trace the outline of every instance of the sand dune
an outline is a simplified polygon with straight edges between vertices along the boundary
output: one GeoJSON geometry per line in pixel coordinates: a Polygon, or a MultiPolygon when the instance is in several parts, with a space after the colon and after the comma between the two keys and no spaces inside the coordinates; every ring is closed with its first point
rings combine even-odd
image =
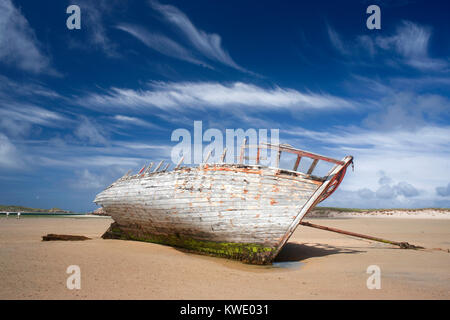
{"type": "Polygon", "coordinates": [[[398,218],[421,219],[450,219],[450,209],[429,208],[419,209],[354,209],[332,208],[325,208],[316,208],[308,215],[309,217],[328,218],[337,218],[358,217],[365,218],[363,217],[390,218],[398,218]]]}

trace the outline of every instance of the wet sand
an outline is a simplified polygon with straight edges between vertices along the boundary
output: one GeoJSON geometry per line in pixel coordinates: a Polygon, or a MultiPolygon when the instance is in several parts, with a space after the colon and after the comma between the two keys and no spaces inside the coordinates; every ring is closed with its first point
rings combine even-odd
{"type": "MultiPolygon", "coordinates": [[[[225,259],[187,253],[171,247],[148,243],[117,240],[104,240],[99,238],[113,220],[106,218],[39,218],[29,217],[20,219],[0,217],[0,299],[450,299],[450,253],[436,250],[418,251],[401,249],[391,246],[306,227],[299,226],[273,266],[255,266],[225,259]],[[69,265],[79,265],[81,272],[81,290],[69,290],[66,286],[67,275],[66,270],[69,265]],[[369,265],[378,265],[381,270],[381,289],[368,290],[366,283],[369,276],[366,272],[369,265]],[[49,233],[83,235],[94,239],[86,241],[57,241],[43,242],[41,237],[49,233]]],[[[450,248],[450,220],[431,219],[379,218],[351,218],[347,219],[308,219],[313,223],[329,226],[399,241],[404,241],[429,248],[450,248]]]]}

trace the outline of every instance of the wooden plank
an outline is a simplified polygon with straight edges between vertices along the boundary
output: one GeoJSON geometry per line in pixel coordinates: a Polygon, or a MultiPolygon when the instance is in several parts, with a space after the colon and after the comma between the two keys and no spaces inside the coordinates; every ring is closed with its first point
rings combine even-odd
{"type": "Polygon", "coordinates": [[[153,162],[151,162],[144,173],[146,174],[150,172],[150,171],[153,166],[153,162]]]}
{"type": "Polygon", "coordinates": [[[244,161],[245,151],[247,140],[247,138],[244,138],[242,143],[241,146],[240,156],[239,163],[241,164],[245,163],[242,161],[244,161]]]}
{"type": "Polygon", "coordinates": [[[301,156],[299,155],[297,155],[297,158],[295,164],[293,168],[293,171],[297,171],[299,165],[301,160],[301,156]]]}
{"type": "Polygon", "coordinates": [[[164,160],[161,160],[153,172],[157,172],[161,166],[163,164],[164,160]]]}
{"type": "Polygon", "coordinates": [[[225,161],[225,157],[227,152],[227,148],[224,148],[221,158],[221,162],[224,163],[225,161]]]}
{"type": "Polygon", "coordinates": [[[210,150],[207,155],[203,163],[204,164],[206,164],[208,161],[211,155],[212,151],[213,150],[210,150]]]}
{"type": "Polygon", "coordinates": [[[313,209],[320,199],[323,193],[325,192],[331,181],[330,177],[337,173],[346,165],[354,158],[350,156],[346,156],[343,161],[343,165],[335,166],[334,170],[330,174],[325,182],[318,188],[301,209],[292,223],[289,228],[288,231],[278,245],[275,255],[278,253],[291,236],[303,218],[309,211],[313,209]]]}
{"type": "Polygon", "coordinates": [[[279,150],[277,154],[276,163],[275,167],[279,168],[280,163],[281,153],[283,151],[279,150]]]}
{"type": "Polygon", "coordinates": [[[126,179],[128,176],[129,178],[129,176],[132,171],[131,169],[120,179],[126,179]]]}
{"type": "Polygon", "coordinates": [[[129,228],[131,234],[142,232],[170,235],[178,234],[195,239],[215,241],[253,243],[274,246],[276,254],[285,243],[303,217],[314,205],[329,185],[331,177],[343,167],[338,164],[323,183],[315,184],[312,178],[306,179],[307,175],[277,169],[258,166],[249,166],[222,164],[203,167],[183,168],[177,171],[165,172],[156,172],[142,178],[134,176],[126,180],[118,180],[96,197],[95,202],[102,204],[107,212],[120,225],[129,228]]]}
{"type": "MultiPolygon", "coordinates": [[[[309,158],[321,160],[341,165],[345,163],[343,161],[327,157],[317,154],[298,149],[289,146],[283,145],[276,145],[265,143],[264,143],[260,145],[260,147],[264,147],[270,149],[274,149],[279,148],[279,150],[284,151],[291,153],[292,153],[305,157],[309,157],[309,158]]],[[[247,146],[250,147],[257,147],[255,146],[247,146]]]]}
{"type": "Polygon", "coordinates": [[[307,172],[307,174],[312,174],[312,173],[316,166],[319,160],[317,159],[315,159],[312,163],[310,167],[307,172]]]}
{"type": "Polygon", "coordinates": [[[174,170],[179,168],[182,163],[183,163],[184,159],[184,155],[183,155],[174,169],[174,170]]]}
{"type": "Polygon", "coordinates": [[[257,149],[256,164],[258,165],[260,162],[260,149],[259,145],[257,149]]]}
{"type": "Polygon", "coordinates": [[[146,165],[144,165],[138,173],[139,174],[141,174],[144,170],[146,167],[146,165]]]}
{"type": "Polygon", "coordinates": [[[170,173],[156,173],[142,179],[133,179],[104,191],[95,201],[101,201],[104,206],[110,209],[113,219],[120,224],[136,224],[149,232],[163,232],[189,234],[193,237],[205,237],[213,241],[223,241],[255,243],[277,243],[293,220],[292,211],[297,211],[316,190],[318,186],[304,186],[302,182],[289,183],[280,177],[274,176],[275,170],[266,167],[267,175],[250,175],[244,172],[234,171],[206,171],[197,167],[190,170],[170,173]]]}

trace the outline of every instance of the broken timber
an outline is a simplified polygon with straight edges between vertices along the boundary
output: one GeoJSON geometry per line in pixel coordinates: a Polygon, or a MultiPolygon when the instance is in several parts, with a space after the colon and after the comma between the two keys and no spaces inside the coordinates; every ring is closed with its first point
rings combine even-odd
{"type": "Polygon", "coordinates": [[[237,164],[224,163],[226,152],[225,148],[218,163],[208,163],[211,153],[196,167],[182,167],[183,157],[172,170],[159,170],[163,162],[161,161],[152,172],[144,167],[139,174],[124,176],[96,196],[94,202],[102,206],[106,213],[115,221],[104,235],[103,238],[123,239],[153,242],[182,248],[195,252],[240,260],[248,263],[261,264],[271,263],[305,216],[314,206],[328,197],[335,191],[344,177],[347,168],[352,162],[353,157],[347,156],[341,161],[284,145],[263,144],[250,146],[245,138],[239,151],[237,164]],[[279,164],[282,153],[291,153],[298,156],[293,170],[280,169],[279,164]],[[273,167],[260,164],[262,149],[269,149],[274,153],[277,166],[273,167]],[[329,163],[334,167],[323,177],[312,174],[320,160],[329,163]],[[301,158],[312,158],[312,164],[306,172],[297,171],[301,158]],[[256,158],[252,159],[245,154],[255,147],[256,158]],[[255,160],[254,164],[245,163],[246,161],[255,160]]]}

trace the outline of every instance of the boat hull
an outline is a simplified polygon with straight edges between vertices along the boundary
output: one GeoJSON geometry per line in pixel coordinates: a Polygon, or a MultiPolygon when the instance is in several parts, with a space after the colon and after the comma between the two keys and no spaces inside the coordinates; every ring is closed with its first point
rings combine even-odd
{"type": "Polygon", "coordinates": [[[315,200],[322,191],[325,180],[301,173],[256,165],[233,165],[222,164],[201,166],[194,168],[182,168],[167,172],[158,172],[119,179],[96,197],[95,202],[103,207],[107,214],[111,216],[115,222],[103,237],[145,241],[169,245],[200,253],[231,258],[250,263],[261,264],[271,263],[300,220],[316,204],[315,200]]]}

